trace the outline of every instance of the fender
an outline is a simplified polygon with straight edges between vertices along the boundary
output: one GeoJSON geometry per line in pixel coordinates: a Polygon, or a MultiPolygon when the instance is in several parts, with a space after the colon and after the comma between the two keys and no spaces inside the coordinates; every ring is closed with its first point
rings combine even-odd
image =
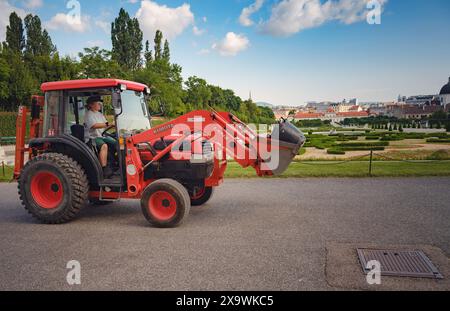
{"type": "Polygon", "coordinates": [[[64,134],[57,137],[48,137],[32,139],[29,143],[29,147],[32,148],[40,147],[46,144],[50,145],[49,149],[66,155],[72,158],[80,164],[84,169],[88,177],[88,179],[93,186],[98,186],[103,180],[103,174],[101,166],[97,157],[93,151],[85,143],[70,135],[64,134]]]}

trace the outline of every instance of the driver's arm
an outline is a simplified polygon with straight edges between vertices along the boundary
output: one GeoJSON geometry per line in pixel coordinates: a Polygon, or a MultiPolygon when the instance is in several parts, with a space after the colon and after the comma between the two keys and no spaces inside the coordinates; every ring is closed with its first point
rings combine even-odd
{"type": "Polygon", "coordinates": [[[104,123],[97,123],[91,126],[92,129],[101,129],[106,128],[110,125],[109,124],[108,122],[104,123]]]}

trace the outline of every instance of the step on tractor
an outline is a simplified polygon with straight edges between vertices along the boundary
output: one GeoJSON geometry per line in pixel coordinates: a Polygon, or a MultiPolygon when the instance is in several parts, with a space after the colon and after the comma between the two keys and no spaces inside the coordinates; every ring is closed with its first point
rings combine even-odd
{"type": "Polygon", "coordinates": [[[228,160],[232,159],[244,168],[252,167],[259,176],[279,175],[284,172],[305,142],[305,137],[298,129],[286,120],[280,121],[269,135],[262,135],[229,112],[218,112],[211,108],[190,112],[164,124],[152,127],[147,103],[151,97],[150,88],[140,83],[115,79],[89,79],[43,83],[41,87],[44,96],[32,96],[31,107],[20,106],[16,126],[16,151],[14,177],[18,182],[20,199],[28,212],[42,223],[51,224],[65,223],[75,218],[78,213],[86,204],[103,205],[122,199],[140,199],[143,215],[154,227],[175,227],[184,221],[189,213],[190,207],[204,204],[212,197],[214,188],[222,184],[228,160]],[[114,144],[108,150],[108,165],[114,173],[106,177],[99,160],[99,150],[89,133],[84,121],[87,99],[93,96],[102,98],[104,111],[108,106],[114,117],[111,124],[101,130],[102,137],[113,138],[114,144]]]}

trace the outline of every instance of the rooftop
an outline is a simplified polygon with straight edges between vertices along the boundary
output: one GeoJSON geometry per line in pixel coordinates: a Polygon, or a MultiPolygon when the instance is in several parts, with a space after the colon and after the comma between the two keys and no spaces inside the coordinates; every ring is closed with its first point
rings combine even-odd
{"type": "Polygon", "coordinates": [[[71,89],[81,89],[94,88],[115,87],[124,84],[127,86],[127,89],[140,92],[144,91],[147,87],[146,85],[139,83],[125,80],[117,79],[85,79],[83,80],[70,80],[44,83],[41,85],[41,89],[43,92],[60,90],[71,89]]]}

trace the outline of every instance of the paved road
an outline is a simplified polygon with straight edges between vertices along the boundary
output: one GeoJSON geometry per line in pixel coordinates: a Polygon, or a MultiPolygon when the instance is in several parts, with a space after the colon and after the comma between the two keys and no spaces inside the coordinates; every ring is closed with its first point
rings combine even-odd
{"type": "Polygon", "coordinates": [[[212,200],[203,207],[193,209],[186,223],[177,229],[158,229],[149,227],[142,215],[137,201],[124,201],[110,206],[85,208],[77,220],[69,224],[52,226],[37,224],[19,204],[15,184],[0,184],[0,290],[46,290],[61,289],[94,290],[98,289],[127,290],[335,290],[326,277],[326,247],[329,242],[393,244],[424,244],[439,247],[447,257],[450,253],[450,178],[431,178],[381,179],[243,179],[228,180],[218,188],[212,200]],[[82,286],[70,287],[66,282],[66,263],[73,258],[81,262],[82,286]]]}

